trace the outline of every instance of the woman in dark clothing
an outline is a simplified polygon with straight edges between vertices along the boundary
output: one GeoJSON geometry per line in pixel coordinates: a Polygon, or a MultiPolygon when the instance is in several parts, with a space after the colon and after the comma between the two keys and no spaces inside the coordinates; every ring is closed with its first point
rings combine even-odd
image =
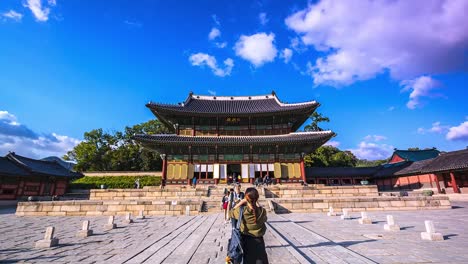
{"type": "Polygon", "coordinates": [[[231,218],[239,219],[239,207],[246,205],[244,211],[242,220],[240,225],[240,229],[242,236],[244,255],[243,264],[269,264],[263,237],[266,231],[267,214],[265,209],[257,205],[259,194],[255,188],[248,188],[245,193],[245,198],[240,201],[230,212],[231,218]]]}

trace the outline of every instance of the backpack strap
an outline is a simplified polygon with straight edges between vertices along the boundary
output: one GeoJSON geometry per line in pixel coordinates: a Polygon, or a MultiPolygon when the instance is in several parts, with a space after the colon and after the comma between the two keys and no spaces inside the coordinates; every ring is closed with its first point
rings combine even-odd
{"type": "Polygon", "coordinates": [[[240,225],[243,217],[244,209],[245,206],[242,206],[238,209],[240,209],[239,212],[239,218],[237,222],[236,229],[240,230],[240,225]]]}

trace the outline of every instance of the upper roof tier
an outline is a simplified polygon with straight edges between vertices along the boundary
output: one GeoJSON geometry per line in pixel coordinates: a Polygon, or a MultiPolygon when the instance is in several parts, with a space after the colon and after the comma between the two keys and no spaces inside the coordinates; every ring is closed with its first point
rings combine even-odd
{"type": "MultiPolygon", "coordinates": [[[[317,101],[313,101],[298,103],[285,103],[281,102],[274,91],[271,94],[254,96],[217,96],[195,95],[191,92],[184,102],[177,104],[173,104],[157,103],[151,102],[146,105],[160,121],[167,125],[170,130],[174,132],[174,125],[187,123],[187,118],[194,117],[204,118],[233,117],[248,117],[250,119],[280,116],[285,118],[277,118],[275,122],[289,123],[294,131],[298,129],[316,109],[320,105],[317,101]]],[[[197,122],[196,120],[191,122],[197,122]]]]}
{"type": "Polygon", "coordinates": [[[183,103],[176,104],[165,104],[149,102],[146,106],[152,110],[158,112],[168,111],[174,113],[181,113],[185,114],[189,113],[194,114],[199,114],[230,115],[234,114],[238,115],[247,114],[266,114],[290,111],[312,111],[320,105],[316,101],[312,101],[300,103],[284,103],[280,101],[274,92],[270,93],[272,94],[255,96],[212,96],[194,95],[192,92],[183,103]]]}

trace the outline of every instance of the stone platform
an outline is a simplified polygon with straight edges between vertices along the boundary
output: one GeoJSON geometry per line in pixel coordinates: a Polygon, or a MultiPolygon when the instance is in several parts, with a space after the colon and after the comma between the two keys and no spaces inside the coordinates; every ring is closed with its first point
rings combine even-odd
{"type": "MultiPolygon", "coordinates": [[[[117,229],[104,231],[103,226],[107,221],[107,217],[102,216],[76,217],[16,217],[13,211],[0,210],[0,232],[2,236],[0,247],[0,263],[160,263],[179,264],[192,263],[215,264],[224,263],[227,241],[230,236],[230,225],[224,223],[221,214],[190,216],[151,216],[142,220],[137,219],[133,224],[125,224],[123,215],[116,217],[117,229]],[[34,242],[43,238],[43,234],[47,226],[55,226],[55,236],[61,240],[59,246],[48,249],[34,249],[34,242]],[[75,237],[76,232],[81,229],[82,220],[89,220],[95,235],[85,238],[75,237]]],[[[351,220],[344,221],[337,217],[329,217],[322,213],[309,214],[295,213],[279,215],[268,214],[267,232],[264,238],[270,263],[274,264],[323,263],[381,263],[385,264],[408,263],[444,263],[463,264],[468,263],[468,229],[468,202],[454,202],[454,209],[448,210],[404,211],[377,211],[368,213],[375,223],[371,225],[360,225],[358,221],[359,213],[350,212],[351,220]],[[420,240],[420,232],[425,231],[424,220],[433,220],[436,230],[444,236],[445,240],[436,242],[420,240]],[[398,232],[383,231],[387,214],[392,214],[402,229],[398,232]]]]}
{"type": "MultiPolygon", "coordinates": [[[[22,202],[17,205],[17,216],[87,216],[110,215],[122,215],[129,212],[135,215],[141,210],[146,215],[183,215],[187,214],[192,215],[219,212],[223,193],[225,188],[233,187],[220,185],[193,188],[185,186],[172,186],[165,189],[150,187],[139,189],[122,189],[90,190],[90,200],[63,201],[49,202],[22,202]]],[[[329,186],[317,185],[309,186],[287,185],[277,185],[258,188],[260,195],[259,203],[268,206],[269,210],[278,213],[303,212],[325,212],[330,206],[337,210],[346,208],[352,211],[416,210],[429,209],[451,209],[450,202],[447,197],[439,196],[429,197],[421,196],[403,197],[379,196],[376,186],[329,186]]],[[[242,185],[243,191],[250,185],[242,185]]]]}

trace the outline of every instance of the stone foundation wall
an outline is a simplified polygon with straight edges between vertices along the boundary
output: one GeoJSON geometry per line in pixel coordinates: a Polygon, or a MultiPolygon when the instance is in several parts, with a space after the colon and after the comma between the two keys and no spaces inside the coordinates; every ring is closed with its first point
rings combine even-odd
{"type": "Polygon", "coordinates": [[[168,189],[150,188],[144,188],[142,189],[94,189],[90,190],[90,200],[144,200],[167,199],[177,200],[180,199],[199,199],[202,197],[206,197],[209,192],[205,189],[192,189],[172,188],[168,189]]]}
{"type": "Polygon", "coordinates": [[[43,202],[22,202],[18,203],[16,213],[17,216],[98,216],[119,215],[123,215],[129,212],[134,216],[138,215],[139,211],[143,210],[145,215],[186,215],[186,206],[190,206],[190,215],[196,215],[200,213],[201,207],[201,202],[199,201],[185,200],[187,201],[65,201],[43,202]]]}
{"type": "Polygon", "coordinates": [[[299,186],[274,186],[265,188],[265,194],[266,198],[314,198],[337,197],[347,197],[378,196],[378,190],[376,185],[356,186],[327,186],[320,185],[316,186],[309,186],[305,187],[299,186]]]}
{"type": "Polygon", "coordinates": [[[366,211],[384,211],[407,210],[445,209],[450,209],[451,205],[448,197],[355,197],[349,197],[347,198],[331,198],[287,199],[282,198],[276,199],[271,199],[274,210],[277,213],[285,213],[294,212],[299,213],[322,212],[327,212],[329,207],[333,207],[335,211],[339,212],[343,207],[355,212],[366,211]]]}

